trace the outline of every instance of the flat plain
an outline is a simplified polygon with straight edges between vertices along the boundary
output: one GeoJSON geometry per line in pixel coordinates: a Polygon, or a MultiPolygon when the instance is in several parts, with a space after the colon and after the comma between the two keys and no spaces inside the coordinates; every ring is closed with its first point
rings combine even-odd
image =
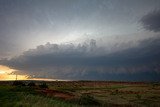
{"type": "Polygon", "coordinates": [[[160,107],[160,83],[154,82],[155,83],[147,82],[129,82],[107,81],[1,81],[0,84],[0,106],[3,107],[100,107],[98,106],[105,107],[160,107]]]}

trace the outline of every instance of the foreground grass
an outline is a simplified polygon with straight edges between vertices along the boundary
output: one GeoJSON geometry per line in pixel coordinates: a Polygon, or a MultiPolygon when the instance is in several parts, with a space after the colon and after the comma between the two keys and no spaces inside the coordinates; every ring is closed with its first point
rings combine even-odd
{"type": "Polygon", "coordinates": [[[41,97],[43,96],[38,96],[30,94],[27,95],[23,93],[19,93],[21,94],[16,97],[19,97],[13,100],[5,100],[4,102],[4,99],[2,104],[1,102],[1,106],[4,107],[71,107],[74,105],[68,104],[66,103],[61,101],[55,100],[49,98],[41,97]]]}
{"type": "Polygon", "coordinates": [[[47,97],[40,95],[34,91],[35,90],[31,88],[12,86],[0,86],[0,106],[3,107],[71,107],[76,106],[78,107],[78,105],[69,103],[64,101],[58,100],[53,98],[47,97]]]}

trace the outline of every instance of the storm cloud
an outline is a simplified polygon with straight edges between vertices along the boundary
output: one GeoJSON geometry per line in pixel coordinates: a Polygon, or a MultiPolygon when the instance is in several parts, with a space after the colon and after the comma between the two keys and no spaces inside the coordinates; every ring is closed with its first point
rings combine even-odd
{"type": "MultiPolygon", "coordinates": [[[[20,73],[38,77],[48,78],[69,79],[94,79],[103,80],[110,79],[109,75],[112,75],[113,79],[126,79],[128,74],[129,75],[131,74],[136,77],[139,74],[139,79],[146,76],[150,76],[148,78],[153,79],[158,79],[160,76],[160,70],[159,66],[160,60],[160,38],[150,38],[142,41],[139,41],[138,46],[134,46],[131,48],[127,48],[127,49],[111,53],[108,53],[105,48],[106,47],[101,47],[97,46],[96,41],[92,39],[89,43],[84,43],[76,45],[72,44],[52,44],[48,43],[44,45],[37,46],[37,49],[31,49],[25,52],[21,55],[10,59],[4,59],[0,61],[1,64],[5,65],[18,70],[16,73],[20,73]],[[153,74],[157,78],[152,78],[153,74]]],[[[132,77],[133,81],[135,79],[132,77]]],[[[128,75],[128,79],[130,78],[128,75]]]]}
{"type": "Polygon", "coordinates": [[[159,42],[160,40],[159,34],[160,28],[160,10],[150,11],[155,9],[159,9],[160,4],[160,0],[136,0],[132,1],[124,0],[122,1],[116,0],[52,0],[11,0],[0,0],[0,65],[4,65],[16,70],[14,73],[19,74],[25,74],[31,77],[40,78],[67,79],[76,80],[74,79],[115,80],[160,80],[159,66],[160,60],[159,42]],[[145,29],[140,29],[142,24],[145,29]]]}
{"type": "Polygon", "coordinates": [[[143,16],[141,20],[140,20],[142,24],[145,29],[150,31],[159,32],[160,30],[160,10],[154,10],[154,11],[147,14],[148,15],[143,16]]]}

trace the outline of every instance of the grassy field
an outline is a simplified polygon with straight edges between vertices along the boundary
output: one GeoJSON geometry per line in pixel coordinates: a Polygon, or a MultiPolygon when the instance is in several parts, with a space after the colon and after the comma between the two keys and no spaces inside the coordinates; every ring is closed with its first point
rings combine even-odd
{"type": "Polygon", "coordinates": [[[131,82],[118,82],[96,81],[51,81],[53,82],[45,81],[1,81],[0,84],[0,107],[96,107],[100,106],[105,107],[160,107],[160,84],[158,83],[153,83],[131,82]]]}

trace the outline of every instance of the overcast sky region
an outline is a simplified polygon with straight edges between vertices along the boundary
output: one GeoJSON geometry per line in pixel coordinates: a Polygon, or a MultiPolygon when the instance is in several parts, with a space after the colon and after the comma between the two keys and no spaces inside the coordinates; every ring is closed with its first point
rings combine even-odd
{"type": "Polygon", "coordinates": [[[0,0],[0,65],[5,66],[15,70],[12,74],[27,75],[31,78],[44,78],[53,79],[76,80],[109,80],[132,81],[160,81],[160,0],[0,0]]]}

